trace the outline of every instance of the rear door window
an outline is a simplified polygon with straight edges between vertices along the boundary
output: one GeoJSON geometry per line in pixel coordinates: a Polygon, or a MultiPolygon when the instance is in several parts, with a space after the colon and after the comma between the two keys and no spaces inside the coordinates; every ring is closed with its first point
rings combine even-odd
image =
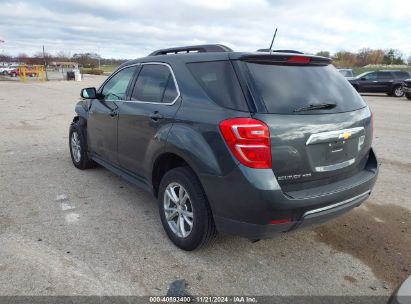
{"type": "Polygon", "coordinates": [[[251,84],[256,90],[260,98],[265,105],[268,113],[291,114],[337,113],[356,110],[365,107],[365,103],[347,80],[331,65],[325,66],[296,66],[267,64],[246,62],[248,68],[251,75],[251,84]],[[311,105],[326,104],[336,104],[335,108],[324,110],[316,110],[304,112],[295,112],[296,109],[308,107],[311,105]]]}
{"type": "Polygon", "coordinates": [[[171,103],[177,98],[178,94],[174,78],[169,67],[162,64],[146,64],[143,65],[133,90],[131,100],[138,101],[156,103],[171,103]]]}
{"type": "Polygon", "coordinates": [[[393,73],[387,72],[378,72],[377,75],[377,79],[380,80],[387,80],[392,79],[395,77],[391,74],[393,73]]]}

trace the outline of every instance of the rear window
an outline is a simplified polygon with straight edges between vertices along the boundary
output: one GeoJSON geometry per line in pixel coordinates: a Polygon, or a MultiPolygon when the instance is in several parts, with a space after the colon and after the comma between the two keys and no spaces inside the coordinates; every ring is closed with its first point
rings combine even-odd
{"type": "Polygon", "coordinates": [[[325,66],[287,66],[252,63],[246,63],[250,71],[253,84],[259,94],[269,113],[290,114],[338,113],[356,110],[365,107],[365,103],[347,80],[331,65],[325,66]],[[302,112],[293,112],[297,109],[325,103],[337,104],[335,108],[324,110],[317,110],[302,112]]]}
{"type": "Polygon", "coordinates": [[[410,77],[410,74],[407,72],[394,72],[395,76],[398,78],[405,79],[410,77]]]}
{"type": "Polygon", "coordinates": [[[187,64],[188,68],[196,80],[212,100],[223,107],[243,111],[248,111],[247,105],[236,75],[230,61],[215,61],[213,62],[205,62],[191,63],[187,64]]]}

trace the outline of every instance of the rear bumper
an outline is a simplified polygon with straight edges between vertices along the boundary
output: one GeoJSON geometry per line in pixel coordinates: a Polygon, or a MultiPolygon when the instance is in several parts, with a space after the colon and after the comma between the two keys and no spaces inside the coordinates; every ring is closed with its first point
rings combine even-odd
{"type": "Polygon", "coordinates": [[[282,192],[271,170],[254,170],[241,166],[227,177],[213,178],[201,177],[204,186],[212,208],[217,228],[220,232],[242,236],[251,239],[262,239],[269,238],[281,232],[287,232],[295,229],[322,223],[334,218],[358,206],[368,198],[377,178],[378,172],[377,160],[372,149],[369,160],[365,169],[355,176],[350,178],[345,181],[322,186],[317,192],[304,192],[307,196],[291,196],[282,192]],[[290,218],[289,222],[278,224],[269,224],[270,220],[283,219],[290,218]]]}
{"type": "Polygon", "coordinates": [[[242,222],[216,216],[215,219],[216,224],[219,230],[226,233],[240,235],[249,239],[266,239],[282,232],[288,232],[298,228],[307,227],[314,225],[323,223],[339,216],[358,206],[369,197],[371,192],[367,191],[366,193],[341,202],[306,212],[299,220],[288,223],[272,225],[261,225],[242,222]]]}

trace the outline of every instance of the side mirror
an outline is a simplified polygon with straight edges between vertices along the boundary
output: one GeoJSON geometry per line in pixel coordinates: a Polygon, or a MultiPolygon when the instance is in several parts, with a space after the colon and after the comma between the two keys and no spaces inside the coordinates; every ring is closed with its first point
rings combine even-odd
{"type": "Polygon", "coordinates": [[[88,99],[96,99],[97,95],[97,93],[96,88],[92,87],[88,88],[85,88],[81,90],[81,94],[79,95],[83,98],[88,99]]]}
{"type": "Polygon", "coordinates": [[[364,78],[366,77],[361,77],[360,80],[364,80],[363,81],[368,79],[364,78]]]}

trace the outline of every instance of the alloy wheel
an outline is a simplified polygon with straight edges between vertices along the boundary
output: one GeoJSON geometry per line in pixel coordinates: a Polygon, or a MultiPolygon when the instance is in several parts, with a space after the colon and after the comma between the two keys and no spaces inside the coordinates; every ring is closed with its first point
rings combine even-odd
{"type": "Polygon", "coordinates": [[[81,151],[80,140],[77,132],[73,131],[71,137],[71,149],[72,155],[76,163],[79,163],[81,159],[81,151]]]}
{"type": "Polygon", "coordinates": [[[191,200],[189,195],[185,188],[179,183],[173,182],[168,185],[165,190],[163,199],[164,207],[165,218],[170,228],[175,235],[181,238],[185,238],[191,233],[193,226],[193,210],[191,200]]]}

